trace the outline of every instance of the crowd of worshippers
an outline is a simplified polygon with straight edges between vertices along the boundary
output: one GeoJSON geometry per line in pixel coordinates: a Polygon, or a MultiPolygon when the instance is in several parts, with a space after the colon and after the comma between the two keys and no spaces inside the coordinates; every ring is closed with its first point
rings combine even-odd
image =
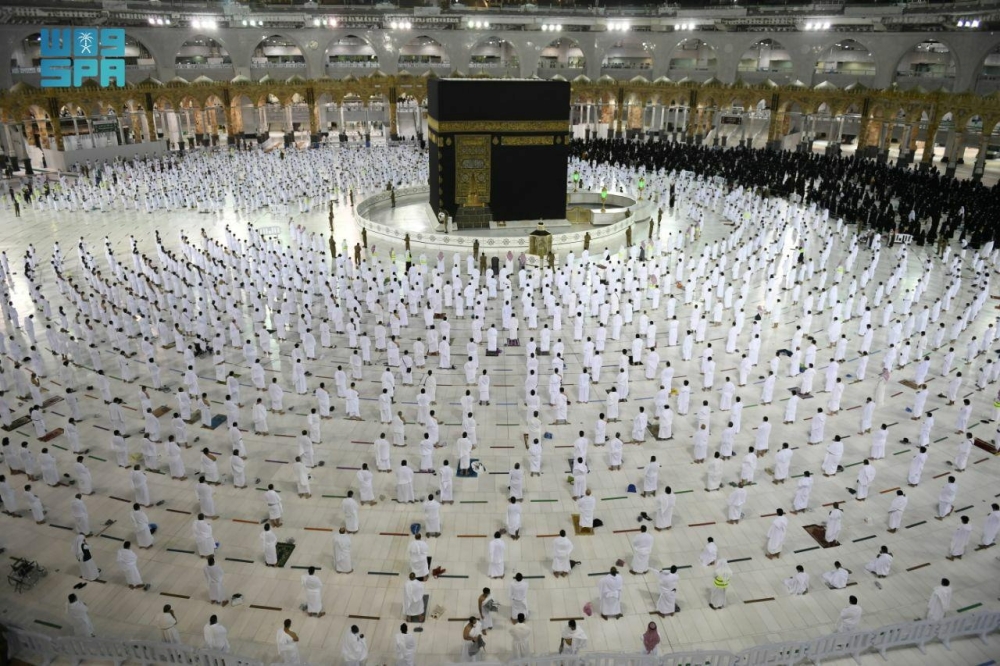
{"type": "Polygon", "coordinates": [[[1000,227],[994,223],[991,214],[1000,204],[1000,189],[971,180],[946,177],[937,169],[914,169],[869,159],[738,147],[722,148],[673,142],[643,142],[618,139],[573,140],[570,147],[571,155],[587,161],[639,168],[645,166],[647,170],[690,171],[705,177],[724,177],[731,187],[751,187],[777,195],[796,195],[829,210],[834,218],[841,217],[849,223],[861,223],[878,231],[911,234],[918,245],[935,243],[939,238],[952,239],[957,232],[962,242],[977,248],[991,240],[1000,242],[1000,227]]]}

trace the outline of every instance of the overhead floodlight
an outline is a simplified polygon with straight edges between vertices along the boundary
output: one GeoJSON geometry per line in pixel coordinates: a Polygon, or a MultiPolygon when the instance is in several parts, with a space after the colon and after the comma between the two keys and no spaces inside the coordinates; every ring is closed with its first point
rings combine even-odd
{"type": "MultiPolygon", "coordinates": [[[[153,17],[149,17],[148,21],[150,25],[154,25],[155,24],[155,20],[153,17]]],[[[961,22],[959,24],[961,27],[961,22]]]]}

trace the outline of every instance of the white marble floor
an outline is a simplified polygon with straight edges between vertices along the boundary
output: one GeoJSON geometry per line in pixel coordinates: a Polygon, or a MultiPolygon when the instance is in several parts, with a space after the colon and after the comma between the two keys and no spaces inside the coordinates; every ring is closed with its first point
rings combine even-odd
{"type": "MultiPolygon", "coordinates": [[[[812,470],[816,478],[808,512],[792,516],[781,559],[764,557],[764,535],[776,507],[790,508],[795,483],[773,486],[761,463],[740,525],[726,525],[724,492],[705,492],[704,466],[690,464],[693,414],[675,419],[675,440],[627,447],[623,471],[607,471],[601,451],[594,451],[590,480],[605,527],[593,536],[573,536],[565,450],[580,429],[590,432],[605,397],[604,385],[591,392],[591,404],[570,407],[570,425],[550,426],[541,478],[527,479],[523,538],[507,545],[508,570],[531,576],[529,598],[535,652],[554,652],[564,623],[554,618],[579,617],[586,602],[597,602],[597,577],[619,558],[630,559],[630,539],[640,511],[654,512],[653,501],[625,492],[652,453],[665,464],[659,479],[679,493],[673,530],[655,534],[652,566],[682,565],[678,600],[684,611],[669,620],[650,615],[657,596],[656,574],[625,576],[624,619],[610,622],[592,616],[583,621],[593,651],[637,651],[647,622],[656,620],[666,650],[739,649],[756,644],[817,636],[832,630],[849,594],[859,595],[866,629],[922,617],[932,588],[946,575],[955,589],[951,613],[997,608],[996,549],[968,553],[960,562],[944,559],[960,514],[971,516],[975,545],[997,486],[997,460],[975,448],[968,470],[959,475],[958,514],[939,522],[932,516],[958,440],[953,427],[958,408],[935,397],[949,381],[939,376],[942,353],[933,353],[930,407],[939,410],[930,457],[919,488],[905,486],[911,448],[899,442],[919,432],[907,413],[914,392],[897,381],[912,378],[913,364],[894,374],[887,402],[876,411],[875,423],[893,423],[886,459],[878,461],[873,495],[862,504],[847,494],[870,440],[857,434],[860,404],[873,393],[886,330],[877,330],[867,381],[848,385],[841,413],[829,419],[826,436],[847,435],[843,472],[829,479],[819,473],[823,447],[807,447],[805,414],[826,403],[825,395],[801,402],[796,425],[780,424],[788,389],[798,383],[781,373],[773,406],[758,406],[760,366],[739,394],[747,405],[734,459],[724,468],[727,483],[738,478],[740,455],[752,441],[754,428],[766,414],[773,424],[771,455],[785,441],[797,447],[791,474],[812,470]],[[713,571],[698,565],[698,553],[711,535],[735,571],[727,608],[715,612],[707,606],[713,571]],[[582,564],[565,580],[550,574],[549,534],[568,528],[582,564]],[[824,550],[802,527],[822,521],[832,501],[844,502],[845,523],[840,546],[824,550]],[[886,511],[895,487],[906,489],[911,500],[899,533],[886,532],[886,511]],[[892,575],[878,584],[863,566],[883,543],[895,553],[892,575]],[[853,572],[854,587],[828,591],[818,578],[837,558],[853,572]],[[781,584],[799,563],[813,576],[812,593],[788,598],[781,584]]],[[[387,500],[361,510],[361,532],[353,538],[354,574],[334,575],[330,532],[341,524],[340,497],[356,483],[353,468],[374,460],[369,443],[380,433],[375,400],[380,359],[365,371],[361,422],[343,420],[340,400],[334,421],[325,422],[318,457],[328,464],[313,471],[313,499],[297,499],[288,463],[297,454],[294,438],[313,399],[285,392],[293,412],[270,416],[271,436],[246,435],[248,477],[262,480],[243,492],[224,484],[215,491],[221,517],[213,522],[228,593],[243,593],[246,604],[221,610],[210,605],[190,529],[197,506],[193,484],[151,474],[152,498],[166,502],[147,511],[159,528],[153,549],[140,551],[139,564],[149,592],[129,591],[113,560],[121,539],[131,538],[130,505],[114,498],[132,498],[127,474],[114,465],[100,399],[84,398],[81,433],[90,448],[95,494],[86,499],[93,526],[114,521],[91,542],[105,582],[90,583],[76,593],[89,605],[99,636],[157,639],[154,620],[165,602],[175,607],[185,643],[203,645],[202,628],[211,612],[228,628],[234,651],[254,658],[277,660],[274,637],[284,617],[292,617],[304,657],[315,663],[340,663],[340,639],[354,622],[367,634],[374,664],[392,658],[392,639],[400,622],[407,539],[410,523],[424,521],[419,505],[403,506],[387,500]],[[278,537],[295,539],[296,547],[285,569],[264,567],[257,523],[267,514],[260,489],[270,482],[283,491],[286,519],[278,537]],[[301,567],[321,566],[327,616],[312,620],[299,610],[301,567]]],[[[418,635],[420,665],[458,660],[463,619],[473,613],[480,588],[489,584],[506,614],[508,581],[487,580],[487,535],[504,525],[506,469],[528,459],[522,446],[524,349],[510,348],[497,358],[480,357],[493,378],[493,406],[478,409],[480,459],[491,473],[456,481],[456,504],[443,508],[443,537],[429,540],[434,562],[454,577],[428,581],[431,607],[442,606],[443,617],[429,620],[418,635]]],[[[116,252],[126,252],[129,233],[137,236],[142,250],[151,252],[154,229],[174,247],[179,233],[204,230],[220,239],[225,224],[281,225],[287,243],[286,221],[265,213],[252,219],[187,213],[58,215],[25,211],[19,220],[4,210],[0,245],[14,261],[31,242],[46,259],[54,240],[60,240],[72,271],[79,271],[72,248],[81,237],[96,247],[108,236],[116,252]]],[[[68,525],[73,487],[52,488],[34,483],[49,513],[49,525],[0,515],[0,543],[8,555],[35,558],[51,572],[34,590],[20,595],[0,586],[0,617],[37,631],[69,633],[62,605],[80,579],[70,549],[73,533],[52,525],[68,525]]],[[[968,640],[954,644],[952,653],[934,644],[925,658],[912,650],[890,656],[901,664],[981,663],[997,655],[997,647],[968,640]]],[[[437,408],[447,449],[457,436],[458,400],[465,390],[463,372],[440,370],[437,408]]],[[[997,385],[975,393],[971,369],[956,363],[968,380],[962,392],[974,400],[973,433],[991,439],[992,396],[997,385]]],[[[633,370],[632,398],[622,405],[622,437],[639,406],[650,408],[658,386],[633,370]]],[[[788,306],[778,330],[764,330],[761,360],[788,344],[797,317],[788,306]]],[[[312,365],[311,387],[348,359],[344,340],[312,365]]],[[[506,619],[487,635],[488,658],[504,659],[511,653],[506,619]]],[[[709,330],[719,362],[718,383],[735,372],[739,357],[722,353],[723,328],[709,330]]],[[[700,385],[696,362],[681,362],[678,347],[663,352],[681,377],[700,385]]],[[[572,395],[583,349],[563,330],[572,395]]],[[[172,386],[180,385],[181,357],[173,351],[157,352],[172,386]]],[[[956,350],[997,318],[991,298],[975,325],[962,335],[956,350]]],[[[912,287],[928,248],[913,247],[903,288],[912,287]]],[[[221,403],[225,389],[211,381],[210,359],[197,368],[212,399],[221,403]]],[[[393,459],[417,460],[418,428],[410,426],[406,451],[393,450],[393,459]]],[[[346,208],[338,210],[337,240],[357,241],[346,208]]],[[[64,436],[52,440],[61,473],[72,469],[64,436]]],[[[296,217],[311,231],[327,230],[325,211],[296,217]]],[[[289,386],[288,342],[271,369],[289,386]]],[[[415,389],[402,388],[397,401],[410,418],[415,414],[415,389]]],[[[194,431],[218,451],[227,445],[225,431],[194,431]]],[[[135,407],[138,387],[113,380],[113,390],[135,407]]],[[[30,311],[23,278],[18,274],[14,301],[24,315],[30,311]]],[[[376,475],[376,493],[392,498],[395,484],[390,475],[376,475]]],[[[713,219],[699,245],[721,238],[728,229],[713,219]]],[[[713,432],[721,432],[726,416],[711,393],[713,432]]],[[[45,412],[50,429],[63,425],[65,411],[57,404],[45,412]]],[[[871,289],[889,274],[892,250],[886,250],[871,289]]],[[[417,496],[437,487],[437,478],[418,474],[417,496]]],[[[41,450],[28,425],[10,436],[41,450]]],[[[935,267],[929,299],[943,288],[942,268],[935,267]]],[[[470,321],[453,321],[454,339],[465,339],[470,321]]],[[[197,469],[196,448],[184,452],[188,470],[197,469]]],[[[664,218],[663,234],[681,229],[681,221],[664,218]]],[[[127,412],[133,433],[143,426],[137,412],[127,412]]],[[[855,359],[860,339],[851,335],[848,359],[855,359]]],[[[47,293],[55,307],[63,303],[50,283],[47,293]]],[[[421,331],[404,331],[405,349],[421,331]]],[[[833,250],[832,266],[843,258],[843,246],[833,250]]],[[[748,302],[762,299],[758,280],[748,302]]],[[[853,360],[844,365],[840,376],[855,372],[853,360]]],[[[825,330],[825,317],[816,317],[815,332],[825,330]]],[[[174,406],[170,396],[153,394],[164,405],[174,406]]],[[[973,296],[967,287],[956,302],[964,303],[973,296]]],[[[678,317],[686,321],[688,308],[679,306],[678,317]]],[[[228,362],[243,363],[232,351],[228,362]]]]}

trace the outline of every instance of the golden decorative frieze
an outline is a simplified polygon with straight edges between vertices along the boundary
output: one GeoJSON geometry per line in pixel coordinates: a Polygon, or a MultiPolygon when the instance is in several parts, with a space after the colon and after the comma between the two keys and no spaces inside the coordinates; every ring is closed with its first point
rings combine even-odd
{"type": "Polygon", "coordinates": [[[501,142],[503,146],[550,146],[554,145],[555,137],[550,136],[527,135],[529,136],[501,136],[501,142]]]}
{"type": "Polygon", "coordinates": [[[505,133],[528,132],[570,132],[569,120],[486,121],[482,120],[466,121],[441,121],[428,116],[428,128],[439,133],[505,133]]]}

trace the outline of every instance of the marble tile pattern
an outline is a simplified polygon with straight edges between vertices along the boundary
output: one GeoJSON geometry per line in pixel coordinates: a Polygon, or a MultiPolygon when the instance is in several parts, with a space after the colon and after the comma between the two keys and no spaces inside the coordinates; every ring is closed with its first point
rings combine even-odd
{"type": "MultiPolygon", "coordinates": [[[[951,612],[975,604],[996,609],[996,549],[974,551],[997,486],[997,460],[976,447],[958,481],[957,514],[936,521],[937,500],[960,439],[954,428],[959,407],[938,397],[951,379],[940,375],[945,348],[932,350],[928,406],[936,417],[929,458],[919,487],[907,486],[907,468],[920,424],[909,417],[915,391],[899,382],[914,376],[915,362],[894,371],[873,423],[894,423],[868,499],[859,503],[849,494],[871,439],[858,434],[860,405],[875,392],[888,329],[877,326],[866,380],[855,384],[857,318],[844,325],[850,343],[839,374],[847,384],[840,413],[827,418],[825,441],[844,435],[843,472],[825,478],[820,470],[824,446],[807,446],[808,416],[828,401],[822,389],[829,308],[812,319],[819,348],[814,398],[800,401],[796,424],[783,425],[784,400],[801,379],[787,376],[788,360],[783,357],[772,406],[759,405],[761,379],[777,349],[787,348],[802,313],[783,292],[781,324],[774,329],[765,315],[759,364],[737,393],[746,405],[734,458],[725,463],[722,491],[705,492],[705,466],[691,463],[696,410],[704,398],[712,406],[709,456],[716,450],[728,415],[718,407],[725,376],[736,377],[740,355],[724,352],[727,325],[708,327],[718,365],[714,391],[701,392],[700,343],[690,361],[681,360],[680,347],[666,347],[665,294],[660,304],[657,349],[675,367],[675,387],[686,376],[693,385],[691,414],[675,417],[673,440],[625,446],[621,471],[608,471],[603,449],[591,447],[589,482],[604,526],[594,535],[573,536],[570,517],[576,510],[566,478],[568,451],[579,429],[591,434],[622,347],[635,333],[626,325],[620,342],[608,341],[603,382],[591,389],[589,404],[570,404],[568,425],[551,425],[553,411],[544,405],[543,475],[526,478],[522,538],[507,541],[507,577],[487,579],[487,535],[504,526],[508,471],[516,461],[526,467],[524,394],[526,329],[521,325],[521,345],[490,358],[480,346],[480,363],[492,376],[492,405],[475,409],[479,444],[474,454],[488,471],[473,479],[455,478],[455,504],[442,508],[443,536],[429,540],[433,563],[456,577],[427,580],[431,607],[443,606],[443,617],[427,621],[418,635],[418,664],[443,664],[460,658],[462,619],[474,613],[480,588],[489,585],[501,606],[495,629],[486,636],[488,660],[510,657],[507,589],[515,571],[530,577],[529,603],[534,652],[554,653],[565,623],[552,618],[579,617],[588,601],[598,608],[597,580],[619,557],[629,562],[639,512],[655,513],[654,499],[627,492],[628,484],[642,485],[642,468],[653,454],[663,463],[658,482],[678,492],[672,530],[654,533],[651,567],[681,565],[678,601],[684,611],[670,619],[652,615],[658,593],[656,572],[631,576],[624,567],[623,619],[603,621],[596,614],[581,621],[594,651],[638,651],[648,621],[658,625],[664,650],[727,649],[811,637],[832,631],[850,593],[860,596],[864,628],[923,618],[931,591],[942,577],[950,578],[954,593],[951,612]],[[811,470],[815,480],[808,511],[792,516],[780,559],[765,558],[765,534],[778,507],[790,510],[796,479],[776,486],[767,471],[783,441],[796,448],[790,474],[811,470]],[[726,496],[764,415],[773,425],[768,456],[760,460],[739,525],[726,524],[726,496]],[[698,556],[709,535],[734,565],[728,604],[722,611],[708,608],[713,569],[699,565],[698,556]],[[567,579],[552,577],[549,537],[568,528],[580,564],[567,579]],[[839,547],[823,549],[802,527],[822,522],[834,500],[845,510],[839,547]],[[946,560],[948,546],[961,514],[971,517],[972,541],[962,560],[946,560]],[[889,535],[885,516],[895,487],[904,487],[910,500],[901,530],[889,535]],[[863,568],[883,543],[896,555],[891,575],[880,582],[863,568]],[[828,590],[819,578],[838,559],[853,572],[848,590],[828,590]],[[789,597],[782,583],[800,563],[813,578],[809,595],[789,597]]],[[[199,444],[182,452],[190,479],[148,474],[153,500],[165,502],[145,510],[158,527],[153,548],[137,552],[147,592],[128,590],[114,560],[119,538],[132,538],[129,503],[132,495],[128,474],[113,463],[106,410],[95,390],[81,398],[80,437],[89,448],[95,494],[86,498],[92,526],[103,535],[89,539],[106,583],[91,582],[76,593],[88,604],[98,635],[157,640],[155,621],[165,602],[175,609],[183,642],[203,646],[202,627],[213,612],[228,629],[234,652],[277,662],[275,634],[283,618],[292,617],[304,660],[341,664],[340,642],[353,623],[367,635],[372,664],[392,661],[407,566],[410,523],[425,521],[420,506],[394,503],[394,475],[375,474],[377,505],[360,508],[360,532],[353,536],[353,574],[334,574],[330,531],[342,525],[341,495],[357,487],[354,468],[375,462],[371,443],[381,431],[376,400],[384,355],[377,352],[360,385],[362,421],[344,420],[344,402],[333,395],[334,418],[324,422],[316,456],[327,464],[312,471],[312,498],[298,498],[289,463],[298,452],[294,437],[316,399],[292,392],[289,353],[298,336],[292,330],[286,343],[273,342],[266,370],[285,386],[286,414],[269,414],[270,436],[246,433],[248,490],[232,488],[226,454],[219,460],[224,482],[214,490],[219,517],[212,522],[228,593],[243,593],[245,604],[222,609],[209,605],[201,566],[191,534],[192,512],[197,512],[194,483],[200,445],[228,452],[227,431],[188,427],[199,444]],[[296,540],[295,550],[286,568],[265,568],[259,537],[266,509],[260,489],[273,482],[283,496],[285,517],[277,536],[296,540]],[[301,567],[320,566],[326,617],[309,619],[302,610],[301,567]]],[[[62,243],[68,273],[81,277],[74,245],[82,238],[99,257],[105,237],[121,259],[134,235],[141,250],[155,257],[153,234],[159,229],[169,249],[179,250],[179,233],[223,239],[226,224],[244,239],[247,226],[279,225],[281,243],[291,243],[286,216],[264,212],[246,218],[227,206],[223,212],[65,213],[3,209],[0,246],[11,259],[13,303],[24,316],[32,312],[21,261],[29,242],[38,250],[42,289],[54,307],[69,305],[56,290],[47,261],[54,241],[62,243]]],[[[34,558],[51,572],[32,590],[20,595],[0,584],[2,619],[47,632],[36,619],[68,627],[64,599],[80,579],[70,548],[73,537],[69,507],[74,487],[33,483],[47,511],[47,524],[0,515],[0,543],[7,555],[34,558]]],[[[992,404],[998,385],[973,386],[979,366],[996,354],[996,343],[966,365],[965,344],[997,321],[997,300],[989,293],[983,308],[957,340],[954,369],[966,377],[959,395],[972,399],[971,432],[992,442],[997,425],[992,404]]],[[[446,449],[435,451],[435,466],[453,455],[466,379],[460,366],[471,320],[452,317],[454,370],[437,370],[437,357],[427,359],[439,381],[436,409],[446,449]]],[[[910,649],[890,656],[900,664],[980,663],[997,655],[996,646],[969,640],[930,648],[927,657],[910,649]]],[[[917,283],[926,261],[932,264],[927,292],[913,310],[933,302],[949,283],[945,267],[929,247],[912,246],[894,300],[917,283]]],[[[609,425],[627,441],[639,406],[651,412],[658,384],[631,367],[630,400],[621,404],[621,423],[609,425]]],[[[406,449],[392,449],[393,464],[406,457],[415,468],[422,429],[414,424],[416,387],[398,387],[396,403],[409,420],[406,449]]],[[[348,359],[347,337],[335,335],[334,349],[321,349],[308,380],[310,390],[348,359]]],[[[564,316],[566,391],[574,398],[583,350],[564,316]]],[[[686,250],[693,257],[731,233],[718,208],[708,209],[703,235],[686,250]]],[[[950,324],[973,297],[974,251],[961,257],[962,288],[941,320],[950,324]]],[[[242,374],[244,403],[240,419],[249,425],[253,390],[241,351],[227,347],[226,362],[242,374]]],[[[214,382],[210,355],[196,361],[202,387],[220,414],[226,388],[214,382]]],[[[155,354],[171,389],[182,385],[182,355],[158,346],[155,354]]],[[[112,378],[112,391],[134,409],[146,370],[134,361],[140,381],[129,385],[112,378]]],[[[867,294],[890,277],[901,248],[885,248],[867,294]]],[[[336,241],[358,242],[347,206],[336,206],[336,241]]],[[[308,232],[329,233],[325,209],[293,216],[308,232]]],[[[672,240],[691,223],[684,215],[667,212],[658,233],[672,240]]],[[[65,434],[48,442],[62,475],[72,470],[65,434]]],[[[853,226],[833,236],[830,268],[844,262],[853,226]]],[[[38,454],[42,446],[29,423],[7,436],[38,454]]],[[[61,395],[54,358],[46,352],[45,395],[61,395]]],[[[143,423],[138,412],[127,409],[130,450],[137,452],[143,423]]],[[[62,402],[44,410],[48,430],[65,426],[67,410],[62,402]]],[[[425,332],[419,314],[402,333],[403,350],[425,332]]],[[[763,302],[764,277],[753,275],[747,312],[763,302]]],[[[436,476],[416,474],[416,497],[437,489],[436,476]]],[[[863,248],[841,289],[869,263],[872,252],[863,248]]],[[[681,322],[690,316],[681,289],[674,288],[681,322]]],[[[543,404],[552,357],[541,358],[543,404]]],[[[5,320],[2,327],[25,346],[24,333],[5,320]]],[[[154,403],[175,407],[173,395],[153,393],[154,403]]],[[[501,303],[491,301],[487,321],[499,321],[501,303]]],[[[29,407],[9,396],[16,417],[29,407]]],[[[987,257],[983,270],[994,273],[996,252],[987,257]]],[[[821,237],[811,230],[813,252],[819,254],[821,237]]],[[[164,436],[170,433],[169,414],[160,419],[164,436]]],[[[749,319],[738,344],[745,351],[749,319]]],[[[9,477],[19,491],[25,477],[9,477]]]]}

